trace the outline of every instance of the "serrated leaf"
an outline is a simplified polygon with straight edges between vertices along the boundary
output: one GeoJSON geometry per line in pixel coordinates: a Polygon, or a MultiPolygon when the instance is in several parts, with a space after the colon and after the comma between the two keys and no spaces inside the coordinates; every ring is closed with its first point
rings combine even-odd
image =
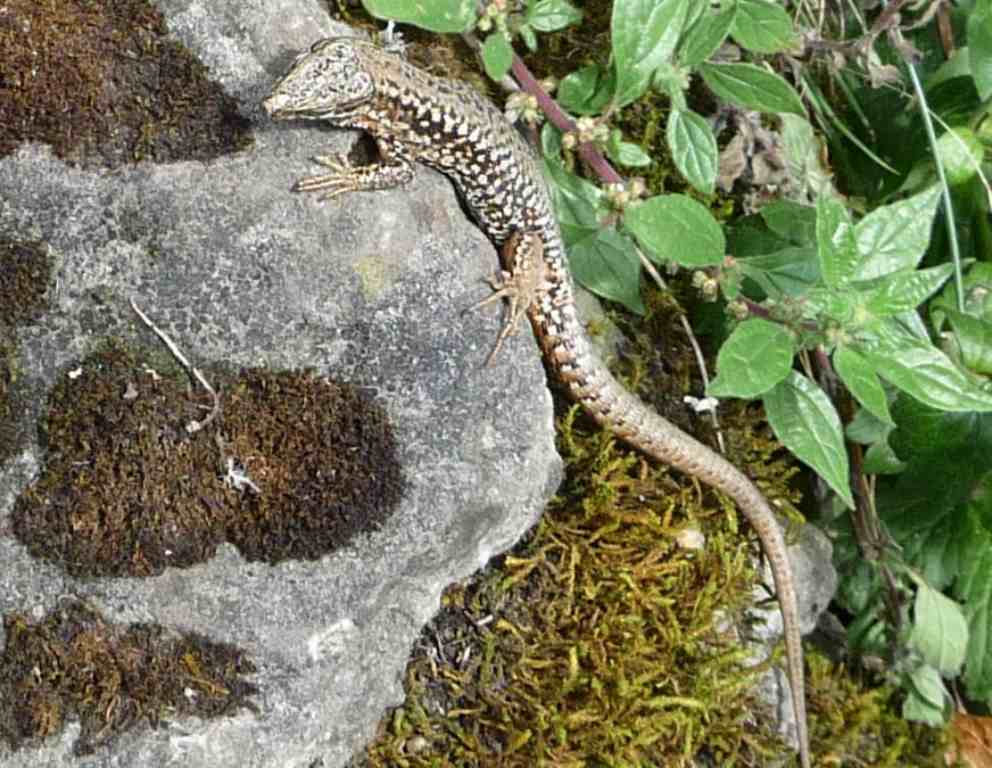
{"type": "Polygon", "coordinates": [[[501,80],[509,71],[512,64],[513,54],[513,49],[506,35],[501,32],[493,32],[486,37],[482,47],[482,59],[485,71],[490,78],[496,81],[501,80]]]}
{"type": "Polygon", "coordinates": [[[871,331],[863,334],[856,345],[857,350],[875,367],[877,373],[896,387],[920,401],[936,409],[954,412],[974,411],[987,412],[992,411],[992,395],[985,392],[944,354],[927,340],[913,337],[897,328],[890,318],[885,318],[874,325],[871,331]]]}
{"type": "Polygon", "coordinates": [[[736,13],[736,5],[731,5],[718,13],[704,13],[694,25],[688,31],[680,47],[678,58],[683,67],[692,68],[706,60],[718,50],[728,35],[736,13]]]}
{"type": "Polygon", "coordinates": [[[975,7],[974,11],[968,15],[967,30],[968,54],[971,74],[981,100],[986,101],[992,94],[992,8],[988,2],[978,2],[975,7]]]}
{"type": "Polygon", "coordinates": [[[656,68],[670,59],[682,30],[689,4],[687,0],[614,0],[611,21],[612,42],[616,76],[616,102],[618,107],[631,103],[644,93],[656,68]]]}
{"type": "Polygon", "coordinates": [[[741,323],[736,327],[721,347],[717,360],[717,375],[707,388],[707,394],[714,397],[729,397],[752,398],[765,393],[788,375],[791,369],[795,348],[793,337],[784,327],[761,318],[752,318],[741,323]]]}
{"type": "Polygon", "coordinates": [[[763,401],[769,422],[777,438],[797,457],[812,468],[837,494],[849,508],[855,508],[849,484],[849,466],[840,419],[826,394],[806,377],[792,371],[786,378],[764,396],[763,401]]]}
{"type": "Polygon", "coordinates": [[[699,66],[698,70],[711,90],[720,98],[743,107],[769,113],[793,113],[800,116],[804,115],[801,99],[792,86],[779,76],[753,64],[737,63],[717,64],[705,63],[699,66]]]}
{"type": "Polygon", "coordinates": [[[582,18],[582,12],[565,0],[538,0],[529,10],[526,16],[527,23],[535,29],[542,32],[551,32],[579,22],[582,18]]]}
{"type": "Polygon", "coordinates": [[[791,18],[779,5],[763,0],[737,0],[737,11],[731,32],[735,41],[748,50],[760,53],[777,53],[793,47],[796,41],[791,18]]]}
{"type": "Polygon", "coordinates": [[[940,193],[939,187],[935,186],[905,200],[875,209],[855,225],[855,233],[860,261],[852,278],[856,280],[869,280],[897,271],[915,268],[922,258],[930,241],[931,227],[940,193]]]}
{"type": "Polygon", "coordinates": [[[716,139],[709,124],[704,118],[689,110],[673,109],[669,115],[667,126],[667,138],[674,162],[682,175],[698,190],[709,195],[714,191],[719,159],[716,139]]]}
{"type": "Polygon", "coordinates": [[[631,241],[613,229],[600,229],[572,242],[568,250],[569,265],[576,280],[585,287],[600,296],[620,303],[636,314],[644,314],[645,310],[639,289],[641,266],[631,241]]]}
{"type": "Polygon", "coordinates": [[[862,406],[885,424],[893,424],[884,390],[878,377],[867,360],[849,347],[839,346],[833,354],[833,365],[839,377],[862,406]]]}
{"type": "Polygon", "coordinates": [[[934,667],[945,677],[952,677],[958,674],[964,661],[968,638],[968,629],[965,617],[959,605],[925,583],[918,581],[914,609],[914,620],[909,641],[922,655],[925,662],[934,667]]]}
{"type": "Polygon", "coordinates": [[[834,287],[841,286],[852,279],[860,257],[857,248],[855,230],[846,207],[836,198],[823,196],[818,198],[816,206],[816,237],[820,271],[827,286],[834,287]]]}
{"type": "Polygon", "coordinates": [[[874,315],[881,316],[893,315],[912,310],[937,291],[955,270],[953,264],[946,264],[923,270],[907,270],[889,274],[867,285],[862,283],[854,285],[862,294],[865,308],[874,315]]]}
{"type": "Polygon", "coordinates": [[[639,204],[629,206],[624,213],[624,227],[634,235],[652,260],[661,263],[670,261],[683,266],[698,268],[722,263],[725,255],[725,238],[722,230],[707,208],[685,195],[665,195],[651,198],[639,204]]]}
{"type": "Polygon", "coordinates": [[[363,0],[363,5],[369,13],[377,18],[411,24],[437,33],[459,33],[468,31],[475,23],[477,16],[475,0],[363,0]]]}

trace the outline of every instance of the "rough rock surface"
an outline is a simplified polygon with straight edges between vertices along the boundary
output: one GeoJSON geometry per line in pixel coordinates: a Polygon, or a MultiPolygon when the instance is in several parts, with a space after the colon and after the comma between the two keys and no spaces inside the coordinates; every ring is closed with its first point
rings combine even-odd
{"type": "Polygon", "coordinates": [[[295,52],[335,30],[315,2],[235,3],[161,2],[172,32],[203,60],[256,126],[254,149],[208,163],[141,164],[107,174],[69,168],[41,145],[26,145],[0,163],[0,236],[47,242],[55,265],[47,313],[17,332],[18,389],[26,405],[14,457],[0,468],[0,530],[6,531],[15,498],[38,472],[45,455],[34,427],[52,384],[105,338],[155,340],[127,307],[133,296],[197,366],[216,361],[281,369],[310,367],[370,390],[392,418],[408,492],[385,527],[316,562],[248,563],[228,544],[208,563],[146,579],[71,579],[54,564],[32,559],[11,535],[0,537],[0,613],[20,612],[38,620],[67,595],[85,598],[111,622],[153,622],[242,647],[257,665],[258,710],[207,722],[188,719],[130,733],[81,761],[71,753],[79,726],[15,754],[0,745],[2,766],[339,766],[370,737],[384,710],[402,697],[401,674],[413,640],[438,606],[441,591],[514,543],[536,519],[560,478],[544,372],[529,332],[510,340],[491,369],[483,365],[500,324],[495,310],[461,313],[490,290],[482,278],[496,269],[495,250],[465,217],[448,181],[423,169],[409,189],[324,202],[288,192],[295,178],[314,172],[308,158],[320,152],[347,150],[356,134],[299,125],[275,126],[262,116],[257,104],[295,52]]]}

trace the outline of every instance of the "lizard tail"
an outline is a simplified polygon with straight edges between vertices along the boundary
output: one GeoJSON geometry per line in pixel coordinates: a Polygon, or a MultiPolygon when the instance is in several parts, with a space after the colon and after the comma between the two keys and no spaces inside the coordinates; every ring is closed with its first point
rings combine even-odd
{"type": "Polygon", "coordinates": [[[560,295],[552,312],[535,301],[531,314],[532,324],[554,372],[575,401],[579,402],[594,420],[640,451],[689,475],[697,477],[734,500],[757,534],[770,564],[783,618],[788,673],[802,767],[810,768],[810,762],[798,602],[783,535],[774,513],[764,496],[749,478],[727,460],[674,425],[620,385],[599,360],[568,296],[565,301],[560,295]]]}

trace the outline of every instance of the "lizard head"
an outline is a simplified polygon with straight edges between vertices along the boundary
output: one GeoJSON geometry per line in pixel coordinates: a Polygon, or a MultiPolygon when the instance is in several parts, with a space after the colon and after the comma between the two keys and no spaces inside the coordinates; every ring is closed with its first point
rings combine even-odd
{"type": "Polygon", "coordinates": [[[275,119],[316,119],[334,122],[348,118],[356,108],[371,98],[374,90],[372,78],[362,60],[359,49],[363,42],[350,38],[326,38],[315,43],[308,52],[301,54],[284,77],[276,84],[268,98],[263,101],[263,108],[275,119]]]}

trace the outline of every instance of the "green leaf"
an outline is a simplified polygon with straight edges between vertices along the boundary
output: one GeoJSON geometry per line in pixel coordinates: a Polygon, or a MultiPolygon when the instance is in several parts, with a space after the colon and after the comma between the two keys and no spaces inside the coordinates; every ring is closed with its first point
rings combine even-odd
{"type": "Polygon", "coordinates": [[[827,395],[807,378],[793,371],[790,375],[764,396],[763,401],[769,422],[777,438],[797,457],[812,468],[837,494],[849,508],[855,508],[849,484],[849,466],[840,419],[827,395]]]}
{"type": "Polygon", "coordinates": [[[542,32],[552,32],[577,23],[582,20],[582,12],[565,0],[539,0],[529,8],[526,17],[527,23],[535,29],[542,32]]]}
{"type": "Polygon", "coordinates": [[[914,309],[938,290],[954,271],[953,264],[946,264],[936,267],[920,270],[906,270],[889,274],[869,283],[857,283],[853,286],[862,293],[865,308],[874,315],[879,316],[894,315],[914,309]]]}
{"type": "Polygon", "coordinates": [[[832,360],[837,374],[851,393],[864,408],[882,422],[890,425],[894,424],[888,406],[886,395],[878,377],[868,361],[849,347],[839,346],[834,352],[832,360]]]}
{"type": "Polygon", "coordinates": [[[853,418],[845,427],[845,435],[848,441],[868,445],[887,440],[888,436],[892,431],[891,425],[873,415],[869,410],[862,408],[857,410],[853,418]]]}
{"type": "Polygon", "coordinates": [[[985,392],[966,374],[928,340],[914,337],[904,331],[890,318],[883,318],[858,340],[857,349],[875,368],[877,373],[896,387],[920,401],[936,409],[954,412],[976,411],[985,412],[992,411],[992,395],[985,392]]]}
{"type": "Polygon", "coordinates": [[[960,573],[953,592],[963,603],[970,634],[964,678],[970,696],[976,700],[987,701],[992,697],[992,533],[984,520],[992,520],[988,509],[992,495],[987,487],[982,499],[970,505],[967,511],[966,524],[960,534],[963,544],[960,554],[960,573]]]}
{"type": "MultiPolygon", "coordinates": [[[[562,226],[577,225],[595,229],[601,228],[597,211],[601,205],[603,194],[598,187],[566,170],[559,161],[546,154],[543,165],[547,178],[551,181],[550,190],[555,208],[562,226]]],[[[546,148],[554,131],[546,126],[546,130],[542,131],[542,145],[546,148]]]]}
{"type": "Polygon", "coordinates": [[[968,15],[967,28],[967,37],[970,68],[973,79],[981,100],[986,101],[992,94],[992,5],[988,1],[976,2],[974,10],[968,15]]]}
{"type": "Polygon", "coordinates": [[[537,38],[533,28],[530,26],[525,24],[520,27],[519,32],[521,38],[529,51],[534,52],[536,51],[538,47],[537,38]]]}
{"type": "Polygon", "coordinates": [[[617,92],[616,103],[618,107],[631,103],[644,93],[656,68],[670,59],[682,30],[688,8],[688,0],[614,0],[611,22],[613,53],[617,82],[617,92]]]}
{"type": "Polygon", "coordinates": [[[938,550],[934,557],[920,555],[911,560],[923,571],[928,582],[941,589],[949,584],[960,562],[958,554],[947,561],[936,543],[940,530],[960,535],[962,523],[948,518],[949,512],[973,497],[977,485],[992,468],[992,414],[950,413],[931,408],[903,393],[890,406],[897,428],[891,432],[888,441],[898,457],[907,463],[906,471],[890,485],[879,486],[877,505],[886,527],[904,547],[914,548],[909,536],[919,532],[922,541],[917,548],[924,552],[938,550]]]}
{"type": "Polygon", "coordinates": [[[804,114],[801,100],[793,87],[778,75],[752,64],[738,63],[714,64],[705,62],[697,68],[704,80],[717,97],[743,107],[769,113],[793,113],[800,116],[804,114]]]}
{"type": "Polygon", "coordinates": [[[794,34],[792,21],[784,9],[774,3],[763,0],[737,0],[737,11],[731,33],[737,43],[746,49],[760,53],[775,53],[787,50],[795,45],[796,39],[794,34]]]}
{"type": "Polygon", "coordinates": [[[935,185],[929,189],[905,200],[875,209],[856,224],[855,229],[858,250],[861,260],[851,278],[857,280],[867,280],[901,270],[915,268],[922,258],[929,243],[931,227],[940,193],[939,187],[935,185]]]}
{"type": "Polygon", "coordinates": [[[689,68],[695,67],[705,61],[719,49],[728,35],[736,13],[736,5],[731,4],[717,14],[705,13],[700,18],[688,31],[680,47],[678,58],[682,65],[689,68]]]}
{"type": "Polygon", "coordinates": [[[814,243],[816,239],[816,225],[817,209],[810,206],[800,204],[790,200],[782,198],[773,201],[763,206],[759,212],[761,217],[771,231],[795,245],[808,245],[814,243]]]}
{"type": "Polygon", "coordinates": [[[676,166],[685,178],[698,190],[706,194],[713,194],[718,166],[718,149],[716,139],[708,122],[696,113],[688,110],[673,109],[669,116],[667,126],[667,140],[676,166]]]}
{"type": "Polygon", "coordinates": [[[905,471],[908,465],[899,459],[890,446],[884,442],[872,444],[865,453],[863,464],[864,474],[888,475],[901,473],[905,471]]]}
{"type": "Polygon", "coordinates": [[[609,158],[618,164],[629,167],[647,167],[652,162],[651,158],[640,146],[622,140],[622,131],[614,129],[606,146],[606,152],[609,158]]]}
{"type": "Polygon", "coordinates": [[[490,78],[496,81],[501,80],[509,71],[512,64],[513,50],[509,40],[504,33],[498,31],[492,33],[487,36],[482,47],[482,58],[485,71],[490,78]]]}
{"type": "Polygon", "coordinates": [[[955,309],[945,308],[944,312],[953,331],[952,341],[962,362],[969,370],[986,375],[992,374],[992,320],[982,319],[959,313],[955,309]]]}
{"type": "Polygon", "coordinates": [[[376,18],[410,24],[438,33],[457,33],[466,32],[473,27],[477,19],[476,4],[473,0],[363,0],[364,8],[376,18]]]}
{"type": "Polygon", "coordinates": [[[586,236],[572,241],[568,250],[569,265],[574,276],[583,286],[600,296],[620,303],[637,314],[644,314],[645,310],[639,291],[639,285],[641,266],[632,243],[628,238],[612,229],[589,231],[586,236]]]}
{"type": "Polygon", "coordinates": [[[835,194],[833,183],[833,172],[825,163],[826,154],[824,141],[805,118],[792,114],[784,114],[779,117],[782,153],[788,164],[789,175],[796,187],[796,192],[814,199],[823,196],[835,194]]]}
{"type": "Polygon", "coordinates": [[[968,638],[968,629],[964,614],[959,605],[922,581],[917,583],[917,590],[914,606],[914,620],[909,642],[922,654],[925,662],[934,667],[945,677],[954,677],[959,673],[964,661],[968,638]]]}
{"type": "Polygon", "coordinates": [[[969,127],[957,127],[947,131],[937,140],[937,154],[943,165],[948,184],[952,186],[964,184],[977,175],[981,168],[984,153],[984,149],[979,138],[969,127]]]}
{"type": "Polygon", "coordinates": [[[785,378],[790,372],[795,351],[795,345],[792,335],[781,325],[759,318],[752,318],[739,324],[724,343],[719,351],[717,361],[717,375],[707,388],[707,394],[716,397],[729,397],[752,398],[765,393],[785,378]]]}
{"type": "Polygon", "coordinates": [[[660,263],[670,261],[683,266],[695,268],[714,265],[722,263],[725,255],[725,238],[722,230],[707,208],[685,195],[664,195],[651,198],[641,203],[629,206],[624,213],[624,227],[636,237],[651,259],[660,263]]]}
{"type": "Polygon", "coordinates": [[[852,278],[856,265],[860,259],[855,238],[855,231],[846,208],[838,199],[831,197],[821,197],[817,199],[816,214],[816,227],[817,249],[821,274],[826,285],[832,287],[842,286],[852,278]]]}
{"type": "Polygon", "coordinates": [[[590,115],[602,112],[612,97],[615,90],[615,76],[613,72],[603,70],[595,63],[580,68],[566,76],[559,85],[557,93],[559,104],[571,113],[581,115],[590,115]]]}
{"type": "Polygon", "coordinates": [[[782,249],[773,253],[739,260],[740,267],[745,276],[756,282],[767,295],[776,298],[787,296],[804,296],[819,281],[820,275],[815,251],[809,247],[795,247],[782,249]]]}
{"type": "Polygon", "coordinates": [[[910,686],[908,690],[909,695],[903,705],[902,715],[906,720],[923,723],[935,727],[942,727],[945,723],[945,711],[948,707],[948,697],[938,670],[929,666],[920,666],[910,674],[910,686]]]}

